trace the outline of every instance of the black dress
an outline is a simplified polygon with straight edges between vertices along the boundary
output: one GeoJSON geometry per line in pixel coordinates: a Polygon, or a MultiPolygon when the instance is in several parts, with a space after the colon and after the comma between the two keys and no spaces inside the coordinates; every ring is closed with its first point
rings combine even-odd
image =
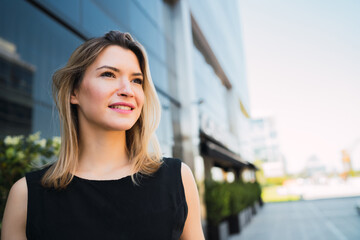
{"type": "Polygon", "coordinates": [[[179,239],[182,232],[188,211],[181,176],[181,161],[173,158],[163,158],[164,162],[157,172],[151,177],[139,174],[140,186],[134,185],[130,176],[115,180],[89,180],[75,177],[65,190],[58,190],[41,187],[40,181],[46,169],[33,172],[26,174],[28,190],[28,205],[26,235],[28,240],[83,240],[89,240],[93,239],[100,240],[131,240],[136,239],[147,240],[166,240],[179,239]]]}

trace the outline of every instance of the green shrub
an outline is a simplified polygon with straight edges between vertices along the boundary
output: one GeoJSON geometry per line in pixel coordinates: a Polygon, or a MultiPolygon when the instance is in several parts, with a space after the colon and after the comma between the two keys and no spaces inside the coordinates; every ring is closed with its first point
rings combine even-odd
{"type": "Polygon", "coordinates": [[[51,139],[40,139],[40,133],[38,132],[25,138],[24,136],[8,136],[0,141],[0,216],[3,216],[4,209],[9,190],[14,183],[25,175],[25,173],[37,168],[45,164],[52,158],[58,155],[60,148],[60,137],[54,137],[51,139]]]}
{"type": "Polygon", "coordinates": [[[217,225],[225,217],[230,215],[230,200],[231,194],[229,190],[229,184],[225,183],[221,183],[212,181],[208,181],[204,183],[206,188],[205,194],[205,198],[207,209],[207,216],[209,220],[212,224],[217,225]]]}
{"type": "Polygon", "coordinates": [[[247,197],[247,193],[244,187],[244,183],[240,182],[235,182],[230,184],[231,185],[230,190],[231,193],[230,206],[231,215],[234,215],[240,212],[247,207],[246,199],[247,197]]]}
{"type": "Polygon", "coordinates": [[[225,182],[223,183],[211,181],[207,181],[205,184],[205,197],[207,212],[207,216],[208,220],[211,224],[216,225],[220,223],[223,219],[229,216],[237,214],[247,207],[252,206],[254,202],[260,199],[261,194],[261,190],[260,186],[257,182],[253,183],[244,183],[241,181],[237,181],[230,183],[225,182]]]}

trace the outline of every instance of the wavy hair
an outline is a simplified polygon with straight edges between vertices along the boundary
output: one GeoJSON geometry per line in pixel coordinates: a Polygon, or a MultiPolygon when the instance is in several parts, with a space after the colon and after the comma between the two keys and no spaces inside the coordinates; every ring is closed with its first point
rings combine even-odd
{"type": "Polygon", "coordinates": [[[42,179],[43,186],[59,189],[65,188],[72,180],[78,163],[79,151],[79,125],[77,111],[77,107],[70,103],[70,98],[74,90],[79,87],[84,75],[85,71],[95,60],[100,53],[107,47],[112,45],[116,45],[132,51],[136,56],[139,62],[140,68],[144,76],[144,82],[143,87],[145,98],[144,104],[139,118],[132,128],[126,131],[126,150],[132,165],[132,173],[131,178],[134,183],[138,184],[136,179],[138,172],[147,175],[152,175],[162,165],[161,154],[161,150],[155,132],[159,124],[161,112],[160,103],[153,83],[151,78],[146,51],[140,43],[134,40],[130,34],[117,31],[111,31],[100,37],[91,39],[85,42],[74,51],[67,62],[66,66],[56,71],[52,77],[53,82],[52,87],[54,100],[59,113],[61,128],[61,146],[59,156],[57,160],[45,173],[42,179]],[[148,151],[149,147],[152,147],[152,152],[148,151]]]}

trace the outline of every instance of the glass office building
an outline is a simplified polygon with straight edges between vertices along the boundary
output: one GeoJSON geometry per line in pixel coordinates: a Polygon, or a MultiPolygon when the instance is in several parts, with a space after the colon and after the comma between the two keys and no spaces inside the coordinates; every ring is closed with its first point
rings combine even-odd
{"type": "Polygon", "coordinates": [[[47,138],[59,134],[59,124],[51,94],[51,76],[56,69],[64,66],[72,51],[86,39],[102,35],[111,29],[129,32],[144,45],[148,53],[151,72],[162,106],[162,119],[157,133],[164,155],[179,157],[191,167],[201,189],[203,180],[213,178],[211,169],[217,167],[226,172],[231,172],[238,178],[244,168],[253,168],[248,134],[250,124],[248,95],[245,74],[240,21],[237,0],[62,0],[1,0],[0,5],[0,136],[26,134],[40,131],[42,136],[47,138]]]}

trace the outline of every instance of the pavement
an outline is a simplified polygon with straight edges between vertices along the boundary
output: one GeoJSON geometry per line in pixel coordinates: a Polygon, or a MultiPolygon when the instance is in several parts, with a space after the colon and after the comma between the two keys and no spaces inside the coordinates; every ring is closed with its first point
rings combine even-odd
{"type": "Polygon", "coordinates": [[[230,236],[229,240],[360,240],[360,216],[357,212],[356,205],[360,203],[360,196],[354,197],[339,198],[316,200],[304,200],[295,202],[273,203],[266,203],[256,216],[255,215],[249,224],[244,228],[240,234],[230,236]]]}

